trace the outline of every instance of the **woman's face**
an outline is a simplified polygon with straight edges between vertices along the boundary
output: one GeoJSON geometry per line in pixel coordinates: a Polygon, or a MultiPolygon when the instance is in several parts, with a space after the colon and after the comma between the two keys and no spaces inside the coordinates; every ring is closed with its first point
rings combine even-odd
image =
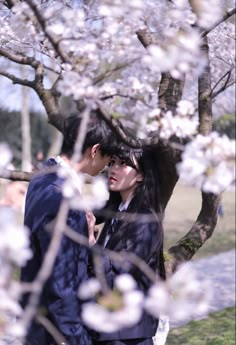
{"type": "Polygon", "coordinates": [[[132,194],[136,187],[137,183],[143,180],[143,178],[142,174],[132,167],[126,164],[126,162],[115,156],[113,156],[110,162],[108,170],[108,180],[109,190],[112,191],[120,192],[123,201],[126,201],[128,197],[132,194]]]}

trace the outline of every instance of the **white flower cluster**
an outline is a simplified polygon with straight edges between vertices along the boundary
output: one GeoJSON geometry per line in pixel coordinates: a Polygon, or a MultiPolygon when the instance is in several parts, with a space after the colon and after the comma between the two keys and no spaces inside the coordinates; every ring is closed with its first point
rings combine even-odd
{"type": "Polygon", "coordinates": [[[22,267],[31,256],[31,251],[29,247],[28,229],[20,225],[12,218],[14,215],[11,211],[4,208],[0,209],[0,257],[7,257],[10,263],[15,264],[22,267]]]}
{"type": "Polygon", "coordinates": [[[96,280],[89,281],[80,287],[79,296],[81,298],[97,297],[97,302],[92,302],[84,303],[82,307],[82,318],[86,325],[97,331],[109,333],[117,331],[121,329],[133,326],[139,321],[142,315],[142,308],[144,297],[141,291],[137,290],[136,283],[130,275],[126,274],[122,274],[115,279],[115,289],[104,296],[99,296],[100,286],[96,280]]]}
{"type": "Polygon", "coordinates": [[[12,153],[9,147],[6,143],[2,142],[0,142],[0,173],[3,174],[5,170],[11,161],[13,157],[12,153]]]}
{"type": "Polygon", "coordinates": [[[217,194],[222,192],[232,184],[235,180],[235,140],[231,140],[226,136],[220,137],[218,133],[212,132],[209,136],[204,136],[199,134],[191,143],[187,144],[185,150],[182,155],[182,162],[177,164],[178,173],[185,183],[202,188],[202,191],[217,194]]]}
{"type": "Polygon", "coordinates": [[[204,67],[205,61],[203,57],[200,58],[200,46],[201,40],[199,32],[195,30],[178,30],[174,30],[171,37],[166,37],[163,43],[156,45],[150,45],[148,48],[149,55],[143,57],[143,62],[150,66],[155,71],[170,72],[173,78],[181,79],[183,75],[187,72],[193,67],[200,71],[204,67]],[[195,67],[198,65],[198,68],[195,67]]]}
{"type": "Polygon", "coordinates": [[[102,208],[105,204],[108,198],[108,192],[106,180],[101,176],[92,177],[90,183],[86,183],[86,178],[84,174],[78,174],[68,166],[61,166],[58,170],[58,176],[65,180],[62,186],[62,193],[64,197],[70,200],[70,204],[71,208],[76,209],[89,210],[98,208],[102,208]]]}
{"type": "Polygon", "coordinates": [[[17,214],[11,209],[3,207],[0,210],[0,308],[1,330],[0,337],[3,338],[10,336],[23,336],[26,332],[19,322],[14,319],[21,316],[23,311],[18,302],[21,294],[21,287],[19,282],[15,281],[14,276],[14,271],[17,266],[23,266],[30,257],[31,259],[32,253],[29,246],[28,230],[24,227],[19,225],[17,221],[17,214]]]}
{"type": "Polygon", "coordinates": [[[142,292],[138,290],[136,283],[129,274],[122,274],[116,278],[114,290],[110,291],[107,295],[101,295],[101,286],[97,279],[93,278],[81,285],[78,294],[81,299],[96,299],[96,302],[83,303],[82,314],[83,321],[91,328],[97,331],[110,333],[137,324],[141,317],[144,311],[161,320],[159,326],[156,336],[154,340],[160,340],[164,345],[169,328],[169,319],[180,320],[201,315],[205,316],[209,309],[209,303],[211,299],[209,286],[207,281],[200,281],[192,267],[190,263],[182,265],[176,273],[165,281],[158,281],[151,286],[146,297],[142,292]]]}
{"type": "Polygon", "coordinates": [[[66,71],[68,72],[64,72],[63,77],[58,83],[58,89],[64,96],[68,96],[72,95],[75,100],[77,100],[83,98],[83,97],[94,98],[97,96],[97,89],[96,87],[92,85],[92,82],[90,78],[84,77],[80,78],[82,77],[77,73],[72,71],[66,71]]]}
{"type": "Polygon", "coordinates": [[[198,126],[198,120],[196,116],[194,116],[194,107],[192,103],[185,100],[183,100],[178,103],[175,116],[171,111],[168,111],[164,114],[162,114],[160,109],[155,109],[150,112],[147,121],[147,125],[145,126],[147,131],[158,131],[160,138],[168,140],[172,136],[174,135],[180,138],[190,137],[195,134],[198,126]]]}
{"type": "Polygon", "coordinates": [[[197,21],[198,25],[202,28],[208,28],[215,24],[223,14],[223,2],[219,0],[189,0],[190,3],[193,10],[197,17],[197,21]]]}
{"type": "Polygon", "coordinates": [[[201,315],[208,312],[209,307],[209,303],[211,299],[208,283],[199,280],[190,263],[186,264],[183,264],[176,273],[164,282],[158,282],[150,288],[145,303],[145,309],[157,318],[161,315],[165,315],[174,320],[183,320],[187,317],[201,315]]]}

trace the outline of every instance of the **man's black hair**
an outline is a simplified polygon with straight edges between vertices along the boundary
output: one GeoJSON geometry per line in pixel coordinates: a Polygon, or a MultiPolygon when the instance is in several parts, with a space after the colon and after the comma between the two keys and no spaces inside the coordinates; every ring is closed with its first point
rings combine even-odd
{"type": "MultiPolygon", "coordinates": [[[[87,148],[91,147],[96,144],[100,144],[99,148],[102,155],[107,155],[111,156],[116,153],[117,144],[117,140],[116,136],[108,126],[105,121],[99,118],[96,112],[92,112],[90,116],[89,122],[87,126],[87,131],[83,145],[82,150],[83,154],[87,148]]],[[[65,120],[64,127],[64,137],[62,146],[61,150],[61,154],[63,154],[70,158],[72,157],[74,151],[74,147],[77,139],[79,129],[81,122],[81,117],[73,115],[69,117],[65,120]]]]}

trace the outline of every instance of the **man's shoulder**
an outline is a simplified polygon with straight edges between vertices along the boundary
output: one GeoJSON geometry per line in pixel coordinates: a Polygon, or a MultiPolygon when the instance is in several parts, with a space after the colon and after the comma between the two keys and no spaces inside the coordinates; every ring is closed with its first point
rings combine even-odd
{"type": "Polygon", "coordinates": [[[38,188],[45,188],[43,187],[51,188],[60,187],[62,183],[62,179],[58,177],[58,175],[54,172],[42,172],[33,177],[29,185],[29,189],[38,188]]]}
{"type": "Polygon", "coordinates": [[[28,188],[26,199],[26,207],[29,207],[29,205],[34,204],[42,203],[46,202],[48,205],[52,203],[56,203],[56,204],[60,203],[62,197],[61,192],[61,188],[62,180],[58,177],[56,173],[43,173],[45,174],[40,174],[34,177],[31,181],[28,188]]]}

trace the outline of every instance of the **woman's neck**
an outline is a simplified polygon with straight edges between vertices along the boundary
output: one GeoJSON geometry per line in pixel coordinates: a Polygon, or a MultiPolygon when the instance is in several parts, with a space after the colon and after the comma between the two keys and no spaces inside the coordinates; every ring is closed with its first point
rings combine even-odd
{"type": "Polygon", "coordinates": [[[132,190],[133,191],[128,190],[130,191],[124,191],[120,192],[121,197],[122,201],[122,203],[125,203],[131,201],[131,199],[132,199],[134,195],[134,191],[132,190]]]}

